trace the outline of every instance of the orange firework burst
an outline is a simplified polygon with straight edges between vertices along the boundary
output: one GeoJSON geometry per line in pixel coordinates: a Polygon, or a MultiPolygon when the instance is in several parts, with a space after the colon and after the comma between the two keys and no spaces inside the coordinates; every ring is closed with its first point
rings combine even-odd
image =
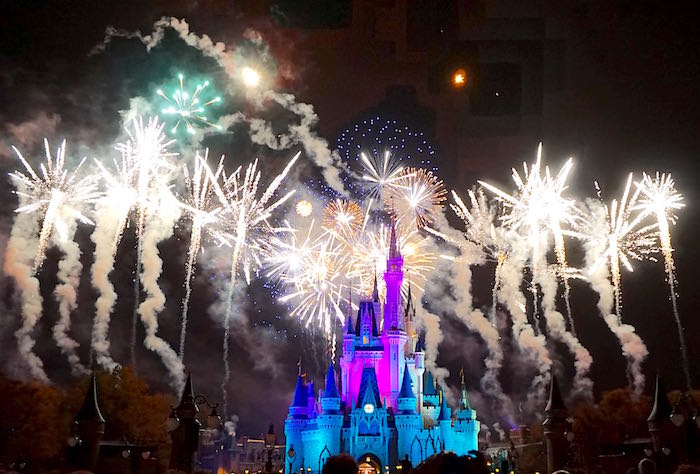
{"type": "Polygon", "coordinates": [[[388,190],[387,196],[384,203],[396,216],[399,221],[405,225],[415,224],[416,228],[420,229],[432,223],[436,214],[442,210],[447,193],[441,180],[429,170],[408,167],[402,170],[396,186],[388,190]]]}
{"type": "Polygon", "coordinates": [[[362,226],[363,218],[363,210],[357,202],[350,200],[337,199],[329,204],[324,208],[323,226],[330,231],[334,231],[344,236],[354,235],[362,226]]]}

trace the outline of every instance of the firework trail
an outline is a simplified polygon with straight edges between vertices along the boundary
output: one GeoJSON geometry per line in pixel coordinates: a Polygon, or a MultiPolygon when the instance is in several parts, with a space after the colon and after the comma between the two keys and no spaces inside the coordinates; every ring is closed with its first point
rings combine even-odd
{"type": "Polygon", "coordinates": [[[502,202],[507,212],[502,216],[502,221],[506,228],[516,231],[522,231],[527,235],[532,253],[532,261],[531,270],[533,274],[531,290],[535,299],[535,320],[538,316],[536,280],[542,280],[542,270],[540,263],[546,256],[546,233],[551,231],[554,242],[554,249],[559,267],[559,275],[562,280],[568,320],[571,331],[575,336],[575,329],[570,304],[570,292],[564,239],[564,235],[579,236],[571,229],[576,227],[581,221],[580,211],[576,208],[575,201],[562,195],[567,188],[566,180],[574,162],[570,158],[554,177],[550,172],[549,167],[545,167],[543,175],[541,167],[542,143],[538,147],[536,162],[529,167],[524,163],[524,178],[513,168],[512,177],[518,190],[516,195],[511,195],[483,181],[478,181],[482,186],[495,194],[502,202]],[[570,230],[564,230],[561,226],[567,226],[570,230]]]}
{"type": "Polygon", "coordinates": [[[223,351],[224,373],[221,385],[223,405],[227,411],[227,385],[230,378],[230,369],[228,360],[230,325],[233,306],[234,289],[238,273],[242,272],[248,284],[251,278],[251,270],[255,271],[262,266],[261,255],[269,244],[271,236],[290,229],[273,227],[268,222],[274,211],[287,201],[294,191],[289,192],[279,199],[269,204],[268,203],[284,180],[299,156],[299,151],[290,161],[282,172],[276,176],[261,196],[257,197],[261,173],[257,168],[257,159],[248,166],[241,183],[241,168],[237,169],[232,175],[225,180],[224,187],[228,204],[226,211],[226,217],[232,225],[227,232],[218,232],[218,238],[232,247],[230,279],[226,299],[226,308],[224,318],[224,332],[223,351]]]}
{"type": "MultiPolygon", "coordinates": [[[[617,255],[609,254],[627,246],[622,244],[626,241],[621,234],[614,237],[604,230],[612,231],[610,216],[614,216],[614,212],[610,213],[607,208],[597,201],[589,201],[590,214],[588,222],[593,234],[584,244],[585,251],[586,275],[592,287],[599,295],[597,306],[606,324],[619,341],[623,355],[627,362],[627,375],[630,387],[635,394],[640,395],[644,389],[645,378],[642,369],[642,365],[649,352],[640,337],[636,334],[633,326],[621,322],[618,304],[618,313],[613,314],[613,308],[618,297],[618,290],[615,285],[614,272],[610,270],[614,262],[619,262],[617,255]],[[617,236],[623,239],[618,241],[617,236]]],[[[615,209],[615,202],[610,209],[615,209]]],[[[626,207],[622,205],[621,211],[626,207]]]]}
{"type": "MultiPolygon", "coordinates": [[[[22,322],[21,327],[14,333],[18,343],[18,351],[28,366],[32,377],[47,384],[49,380],[44,370],[42,361],[33,351],[35,341],[32,335],[33,330],[42,313],[42,300],[39,288],[39,282],[33,270],[33,264],[38,243],[37,237],[40,227],[40,220],[37,215],[22,213],[15,217],[9,240],[7,244],[4,262],[4,272],[13,278],[20,290],[22,322]]],[[[19,202],[22,206],[27,199],[19,194],[19,202]]],[[[22,186],[21,182],[14,182],[18,189],[22,186]]]]}
{"type": "Polygon", "coordinates": [[[142,236],[144,229],[147,208],[151,201],[159,201],[162,194],[169,194],[167,183],[174,166],[169,160],[177,154],[168,152],[167,148],[175,141],[167,139],[163,132],[164,123],[160,122],[157,117],[152,117],[144,124],[143,118],[139,117],[131,122],[133,130],[125,128],[128,138],[126,142],[117,145],[117,149],[126,156],[125,161],[134,164],[135,168],[133,187],[136,193],[137,221],[136,225],[137,251],[137,262],[134,277],[134,306],[132,314],[131,341],[131,364],[135,368],[136,361],[135,351],[136,343],[136,324],[139,314],[140,292],[140,275],[142,271],[142,259],[143,247],[142,236]]]}
{"type": "Polygon", "coordinates": [[[145,336],[144,345],[150,350],[158,354],[169,372],[171,385],[177,394],[181,392],[184,385],[184,367],[176,352],[161,338],[156,335],[158,328],[157,314],[164,309],[166,298],[158,284],[158,279],[162,271],[162,260],[159,255],[158,244],[173,235],[174,227],[180,215],[180,205],[170,193],[163,192],[157,197],[152,199],[144,213],[147,219],[141,238],[142,244],[142,252],[140,280],[143,286],[146,296],[144,300],[138,307],[138,313],[145,329],[145,336]]]}
{"type": "Polygon", "coordinates": [[[674,317],[677,327],[680,343],[683,369],[686,380],[687,389],[691,390],[691,380],[686,346],[682,323],[680,319],[677,303],[677,296],[675,286],[675,264],[673,258],[673,249],[671,241],[669,222],[675,225],[676,219],[674,211],[685,207],[682,195],[676,191],[674,181],[671,174],[657,174],[653,177],[644,173],[642,181],[635,183],[641,193],[638,203],[635,208],[641,211],[641,216],[654,216],[657,220],[661,251],[664,257],[665,269],[669,286],[674,317]]]}
{"type": "Polygon", "coordinates": [[[464,234],[467,240],[478,246],[482,251],[487,259],[496,263],[494,274],[494,282],[492,288],[492,303],[490,315],[491,324],[495,326],[498,299],[497,294],[501,279],[500,275],[503,264],[512,250],[511,243],[515,236],[509,236],[505,229],[495,225],[499,209],[489,203],[482,189],[480,189],[476,191],[468,191],[471,207],[470,210],[456,192],[452,190],[452,194],[455,204],[449,204],[455,213],[465,224],[464,234]]]}
{"type": "Polygon", "coordinates": [[[58,309],[59,317],[52,330],[54,339],[61,351],[68,359],[73,375],[78,376],[88,373],[87,369],[82,365],[76,350],[80,345],[68,335],[71,324],[70,315],[77,307],[77,294],[82,266],[80,260],[81,252],[78,244],[74,240],[77,224],[76,219],[65,219],[66,224],[65,235],[59,238],[55,233],[52,238],[52,242],[63,254],[58,264],[58,271],[57,275],[59,283],[54,290],[54,294],[59,304],[58,309]]]}
{"type": "MultiPolygon", "coordinates": [[[[60,349],[67,357],[73,371],[80,374],[82,367],[75,350],[78,345],[68,334],[71,313],[76,306],[77,288],[82,267],[79,262],[80,250],[72,241],[78,221],[93,224],[82,212],[83,207],[93,202],[97,197],[97,178],[92,175],[78,177],[84,158],[72,172],[65,168],[65,141],[58,147],[55,157],[51,154],[48,141],[44,140],[46,163],[40,164],[40,174],[36,173],[19,151],[13,147],[27,173],[15,172],[10,174],[20,201],[16,212],[18,216],[8,246],[9,254],[17,250],[9,248],[21,239],[21,232],[33,230],[31,219],[19,219],[19,215],[26,214],[41,223],[38,241],[30,240],[27,234],[25,245],[31,241],[35,252],[31,274],[37,273],[44,260],[46,250],[50,242],[54,242],[64,252],[59,264],[59,284],[55,290],[55,295],[59,303],[59,318],[53,329],[53,335],[60,349]]],[[[20,287],[23,300],[23,324],[16,333],[21,353],[27,361],[34,377],[47,381],[41,362],[32,351],[34,343],[31,334],[42,312],[38,281],[33,275],[26,275],[22,258],[16,253],[17,262],[6,264],[7,272],[15,278],[20,287]]],[[[26,248],[21,254],[26,254],[26,248]]]]}
{"type": "Polygon", "coordinates": [[[527,405],[531,410],[535,410],[542,406],[546,389],[549,385],[551,374],[552,361],[547,349],[544,335],[536,333],[527,318],[525,297],[520,289],[525,262],[525,258],[518,252],[514,252],[503,264],[500,272],[501,284],[498,289],[498,299],[503,302],[512,319],[512,330],[513,336],[521,352],[525,353],[535,363],[537,374],[532,380],[528,394],[527,405]]]}
{"type": "Polygon", "coordinates": [[[223,174],[223,155],[214,173],[207,165],[207,151],[203,158],[196,152],[193,174],[190,176],[188,168],[184,167],[185,180],[188,196],[182,206],[191,216],[192,222],[188,256],[186,265],[185,292],[182,303],[181,328],[179,346],[179,356],[181,360],[184,358],[189,302],[191,294],[191,282],[197,257],[201,247],[202,231],[205,226],[214,223],[226,202],[219,202],[217,207],[211,202],[215,196],[225,197],[219,185],[219,179],[223,174]]]}
{"type": "Polygon", "coordinates": [[[388,188],[384,201],[385,207],[395,214],[399,222],[407,226],[414,226],[419,229],[432,224],[438,214],[442,211],[447,192],[444,188],[442,181],[430,171],[420,168],[407,167],[399,172],[395,185],[388,188]]]}

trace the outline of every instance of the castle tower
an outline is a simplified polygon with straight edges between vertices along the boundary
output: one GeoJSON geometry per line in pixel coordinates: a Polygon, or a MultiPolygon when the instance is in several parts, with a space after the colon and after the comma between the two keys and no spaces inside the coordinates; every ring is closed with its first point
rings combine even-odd
{"type": "Polygon", "coordinates": [[[441,450],[456,451],[452,437],[451,420],[451,409],[447,404],[446,397],[444,393],[444,389],[441,389],[441,401],[439,413],[437,420],[441,450]]]}
{"type": "Polygon", "coordinates": [[[76,467],[92,471],[97,469],[99,454],[99,444],[105,431],[105,420],[101,413],[98,402],[96,375],[93,371],[84,402],[74,421],[77,426],[78,434],[82,444],[77,447],[78,453],[76,467]]]}
{"type": "Polygon", "coordinates": [[[422,427],[422,416],[417,412],[416,405],[416,396],[412,387],[412,383],[407,362],[405,364],[401,388],[397,401],[397,410],[395,416],[395,421],[398,435],[397,444],[397,449],[398,459],[402,459],[407,455],[412,458],[411,445],[422,427]]]}
{"type": "Polygon", "coordinates": [[[425,371],[424,387],[423,392],[423,400],[422,411],[433,420],[436,420],[439,412],[439,402],[440,404],[439,396],[436,390],[435,383],[431,371],[425,371]]]}
{"type": "Polygon", "coordinates": [[[403,318],[403,328],[406,332],[409,338],[409,340],[406,351],[411,354],[415,352],[418,337],[415,326],[416,310],[412,295],[412,289],[410,283],[409,284],[403,318]]]}
{"type": "Polygon", "coordinates": [[[417,386],[417,404],[418,412],[421,413],[423,405],[423,392],[424,388],[423,380],[425,369],[424,361],[425,359],[425,354],[420,336],[416,336],[416,344],[414,354],[415,371],[417,386]]]}
{"type": "Polygon", "coordinates": [[[565,467],[568,448],[568,443],[565,436],[567,429],[567,423],[568,411],[563,401],[556,376],[552,374],[549,399],[545,409],[545,419],[543,423],[543,429],[546,442],[547,466],[550,473],[565,467]]]}
{"type": "Polygon", "coordinates": [[[669,442],[668,433],[671,428],[671,418],[672,409],[668,400],[663,382],[657,373],[656,378],[653,407],[647,420],[649,433],[652,440],[653,449],[656,454],[669,442]]]}
{"type": "Polygon", "coordinates": [[[308,400],[307,389],[300,371],[297,381],[294,398],[289,408],[288,416],[285,421],[285,430],[286,448],[285,452],[289,451],[291,447],[294,447],[295,457],[287,462],[292,462],[292,472],[297,472],[303,467],[304,453],[304,444],[302,440],[302,432],[309,422],[308,415],[308,400]]]}
{"type": "Polygon", "coordinates": [[[330,362],[328,370],[324,390],[320,398],[321,412],[316,418],[316,424],[321,434],[317,447],[322,451],[336,454],[341,452],[341,433],[343,422],[344,414],[341,410],[341,399],[337,389],[333,364],[330,362]]]}
{"type": "Polygon", "coordinates": [[[471,407],[468,396],[463,371],[461,373],[461,394],[460,398],[459,409],[456,413],[454,428],[454,433],[456,446],[464,452],[456,451],[458,454],[465,455],[471,450],[478,450],[478,434],[480,430],[480,423],[476,418],[476,411],[471,407]]]}
{"type": "Polygon", "coordinates": [[[386,289],[386,301],[384,311],[384,331],[400,329],[401,325],[400,320],[401,296],[401,290],[403,279],[403,260],[398,247],[395,224],[395,220],[392,217],[390,238],[389,253],[386,266],[386,270],[384,274],[386,289]]]}

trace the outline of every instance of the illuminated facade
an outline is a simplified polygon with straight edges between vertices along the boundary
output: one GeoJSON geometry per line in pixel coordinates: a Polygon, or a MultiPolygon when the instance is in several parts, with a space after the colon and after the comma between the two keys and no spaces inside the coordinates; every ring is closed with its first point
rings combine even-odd
{"type": "Polygon", "coordinates": [[[329,366],[324,388],[317,398],[313,382],[307,383],[300,373],[285,425],[286,453],[293,447],[294,457],[286,460],[287,472],[319,472],[330,455],[349,453],[361,464],[361,470],[380,472],[392,471],[407,456],[414,466],[433,454],[442,451],[453,451],[459,455],[465,455],[471,450],[476,450],[480,423],[470,405],[463,379],[459,406],[453,416],[444,396],[436,390],[432,375],[425,370],[422,344],[412,328],[416,310],[409,290],[404,304],[402,300],[403,260],[398,248],[395,230],[392,225],[390,248],[385,275],[386,300],[383,305],[379,300],[376,282],[371,301],[361,301],[355,321],[348,317],[344,331],[342,356],[340,360],[340,391],[338,387],[334,365],[329,366]]]}

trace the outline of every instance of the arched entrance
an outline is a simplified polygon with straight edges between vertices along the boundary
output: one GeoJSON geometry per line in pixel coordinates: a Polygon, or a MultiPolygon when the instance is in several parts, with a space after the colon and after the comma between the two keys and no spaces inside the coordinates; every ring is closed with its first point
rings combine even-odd
{"type": "Polygon", "coordinates": [[[358,458],[358,474],[381,474],[382,472],[381,462],[375,455],[370,453],[366,453],[358,458]]]}

